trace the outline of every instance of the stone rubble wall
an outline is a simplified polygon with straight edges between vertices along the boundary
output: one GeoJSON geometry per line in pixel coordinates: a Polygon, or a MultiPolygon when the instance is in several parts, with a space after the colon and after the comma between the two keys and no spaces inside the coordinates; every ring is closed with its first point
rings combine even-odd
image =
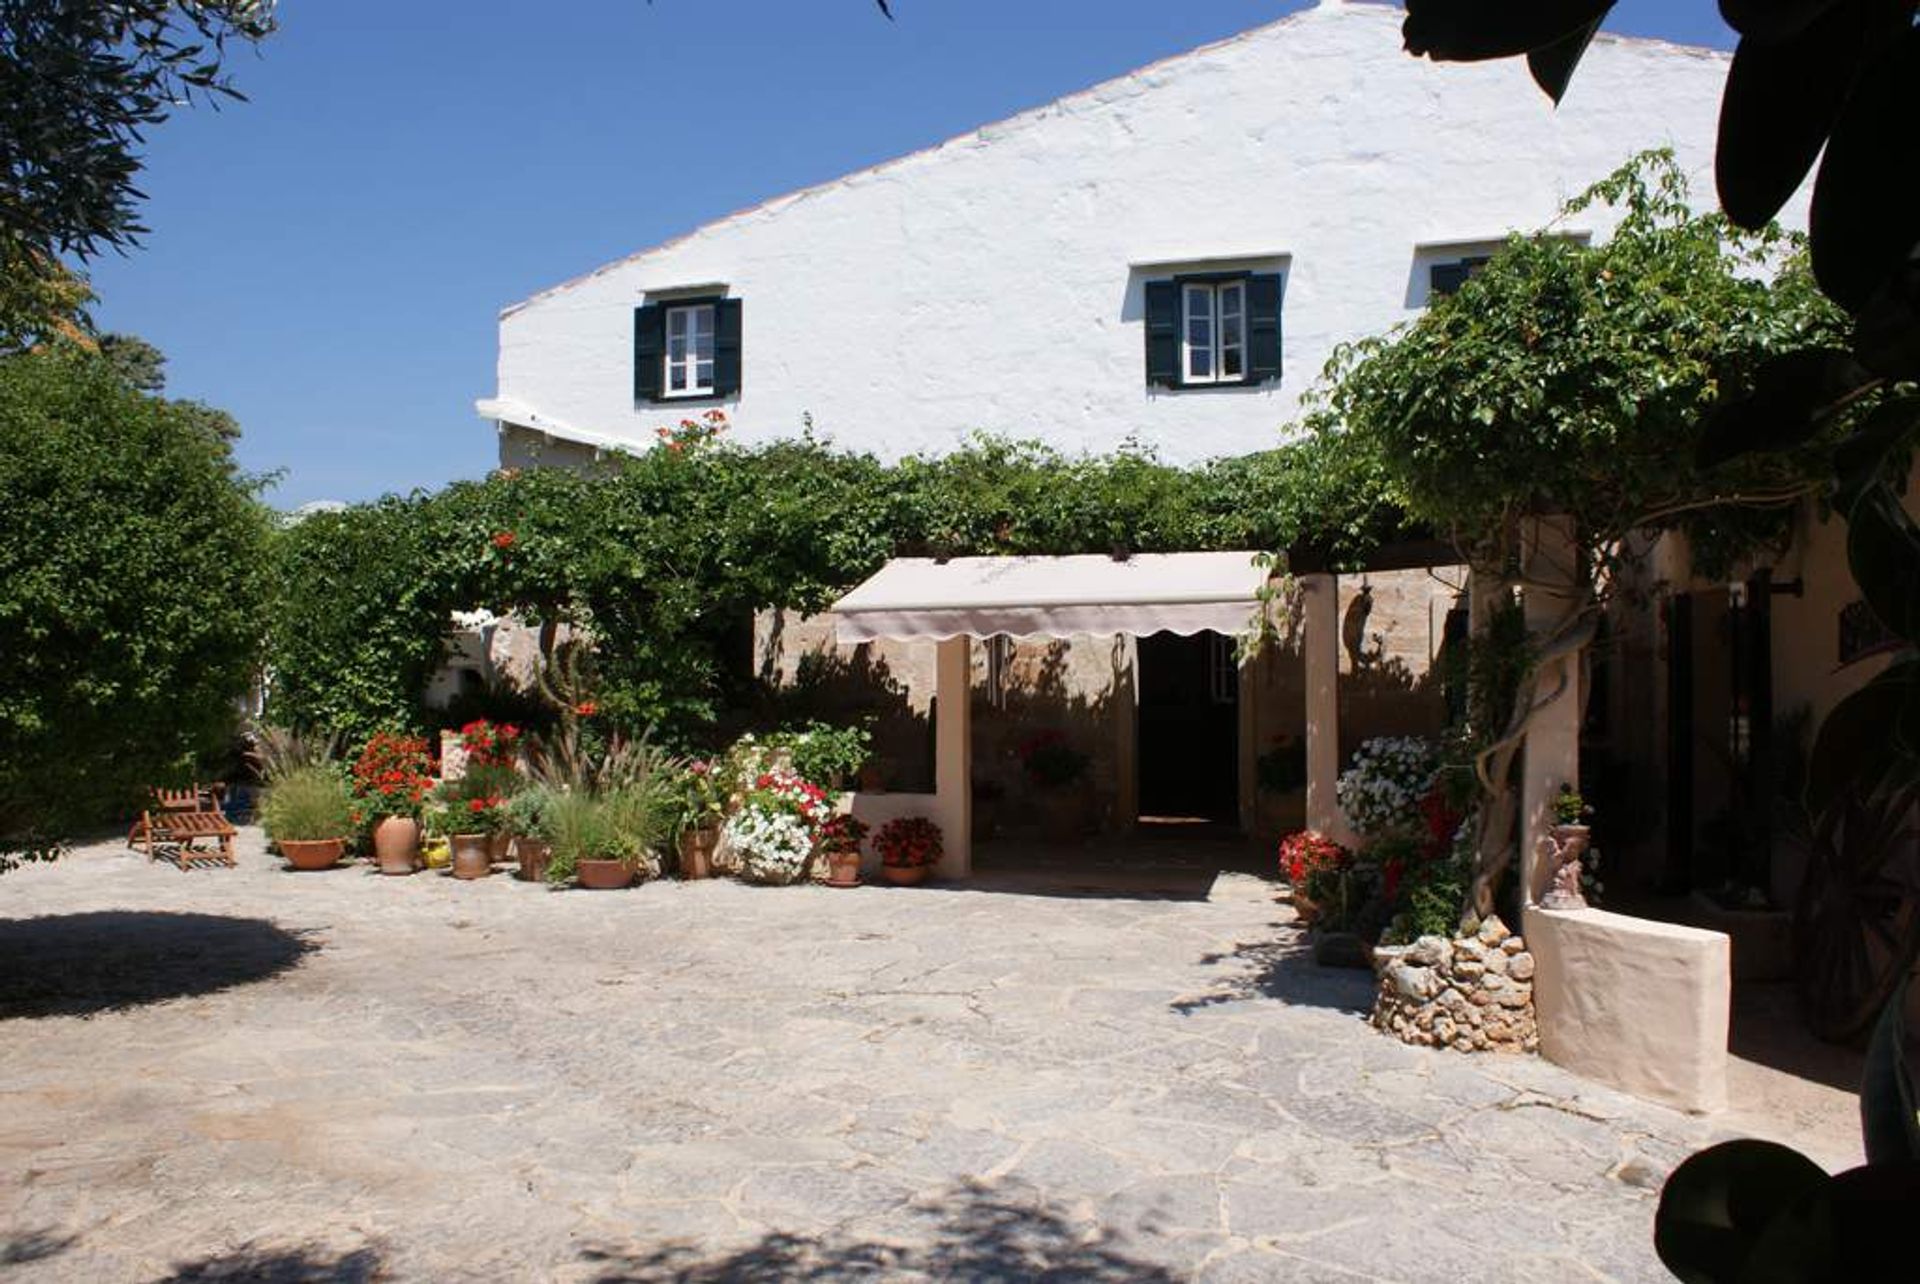
{"type": "Polygon", "coordinates": [[[1460,1051],[1537,1052],[1538,1032],[1533,998],[1534,958],[1523,941],[1496,916],[1485,920],[1476,936],[1451,940],[1429,935],[1406,947],[1377,949],[1374,957],[1379,986],[1371,1023],[1408,1043],[1420,1046],[1450,1047],[1460,1051]]]}

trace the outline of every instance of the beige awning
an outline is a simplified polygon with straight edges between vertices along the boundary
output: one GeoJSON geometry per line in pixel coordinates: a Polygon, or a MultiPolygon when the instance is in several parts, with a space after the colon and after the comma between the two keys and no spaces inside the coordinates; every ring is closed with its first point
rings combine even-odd
{"type": "Polygon", "coordinates": [[[955,558],[944,562],[919,558],[897,558],[832,606],[840,642],[966,636],[1051,636],[1218,632],[1235,635],[1251,627],[1261,608],[1259,593],[1271,573],[1251,551],[1207,553],[1138,554],[1123,562],[1104,555],[955,558]]]}

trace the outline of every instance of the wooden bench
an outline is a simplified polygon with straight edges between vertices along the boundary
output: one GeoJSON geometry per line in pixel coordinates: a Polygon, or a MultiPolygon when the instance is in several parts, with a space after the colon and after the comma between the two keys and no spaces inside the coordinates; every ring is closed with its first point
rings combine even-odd
{"type": "Polygon", "coordinates": [[[170,856],[184,873],[196,862],[234,866],[233,843],[237,831],[219,809],[220,788],[204,789],[196,785],[189,789],[153,791],[153,801],[130,830],[128,843],[137,850],[143,848],[151,860],[161,855],[162,845],[174,848],[170,856]],[[206,839],[214,843],[213,850],[199,850],[194,844],[206,839]]]}

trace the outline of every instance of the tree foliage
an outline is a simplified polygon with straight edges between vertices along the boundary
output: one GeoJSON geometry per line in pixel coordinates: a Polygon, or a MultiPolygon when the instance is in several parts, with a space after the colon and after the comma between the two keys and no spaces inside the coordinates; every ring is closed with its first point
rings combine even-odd
{"type": "Polygon", "coordinates": [[[1397,530],[1403,518],[1370,474],[1342,472],[1318,441],[1183,470],[1139,450],[1069,458],[1038,444],[981,438],[951,455],[889,464],[809,437],[752,448],[655,449],[588,474],[540,468],[305,518],[276,538],[272,715],[286,722],[363,734],[381,726],[418,727],[425,682],[439,662],[450,612],[483,608],[587,628],[596,640],[597,703],[612,719],[675,739],[694,738],[719,709],[748,697],[752,681],[734,660],[753,612],[771,607],[817,611],[893,556],[1290,548],[1311,533],[1325,552],[1352,559],[1397,530]]]}
{"type": "Polygon", "coordinates": [[[1515,237],[1459,290],[1407,326],[1339,348],[1307,418],[1319,438],[1379,465],[1411,513],[1453,537],[1466,557],[1498,573],[1524,517],[1546,513],[1569,516],[1597,568],[1628,533],[1690,522],[1706,554],[1725,562],[1768,534],[1781,535],[1789,507],[1817,489],[1828,468],[1819,441],[1727,468],[1706,467],[1698,458],[1706,413],[1727,391],[1745,392],[1766,357],[1844,338],[1844,315],[1815,290],[1798,240],[1773,227],[1742,234],[1719,215],[1693,213],[1684,176],[1666,151],[1640,155],[1567,205],[1563,218],[1608,206],[1621,218],[1613,234],[1596,246],[1553,231],[1515,237]]]}
{"type": "Polygon", "coordinates": [[[137,215],[143,134],[196,96],[239,97],[222,68],[230,41],[256,42],[273,30],[273,0],[0,0],[0,352],[30,346],[31,337],[77,325],[87,296],[62,263],[64,257],[90,258],[103,250],[128,248],[145,230],[137,215]]]}
{"type": "Polygon", "coordinates": [[[253,678],[259,653],[267,527],[264,511],[231,472],[223,452],[179,406],[132,390],[101,357],[69,345],[53,352],[0,359],[0,635],[8,640],[0,650],[0,851],[39,848],[135,799],[143,787],[186,779],[198,758],[224,747],[234,725],[237,701],[253,678]]]}

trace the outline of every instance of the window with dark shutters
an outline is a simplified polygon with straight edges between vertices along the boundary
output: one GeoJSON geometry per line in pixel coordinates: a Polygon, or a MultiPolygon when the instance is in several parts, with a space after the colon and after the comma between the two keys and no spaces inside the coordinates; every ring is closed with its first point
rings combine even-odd
{"type": "Polygon", "coordinates": [[[736,395],[742,387],[742,301],[736,297],[715,301],[716,330],[713,394],[716,398],[736,395]]]}
{"type": "Polygon", "coordinates": [[[650,403],[662,400],[664,349],[664,308],[656,303],[636,308],[634,315],[634,377],[636,401],[650,403]]]}
{"type": "Polygon", "coordinates": [[[1467,256],[1455,261],[1432,263],[1429,269],[1429,297],[1444,297],[1454,293],[1481,267],[1489,261],[1489,256],[1467,256]]]}
{"type": "Polygon", "coordinates": [[[1144,307],[1147,385],[1173,389],[1255,385],[1278,380],[1282,373],[1281,310],[1285,276],[1280,273],[1236,273],[1183,275],[1144,283],[1144,307]]]}
{"type": "Polygon", "coordinates": [[[710,297],[672,298],[636,308],[634,324],[634,381],[636,402],[659,403],[736,396],[742,385],[742,302],[739,298],[710,297]]]}
{"type": "Polygon", "coordinates": [[[1150,386],[1176,388],[1181,386],[1179,340],[1180,318],[1180,285],[1174,280],[1148,281],[1145,286],[1146,383],[1150,386]]]}

